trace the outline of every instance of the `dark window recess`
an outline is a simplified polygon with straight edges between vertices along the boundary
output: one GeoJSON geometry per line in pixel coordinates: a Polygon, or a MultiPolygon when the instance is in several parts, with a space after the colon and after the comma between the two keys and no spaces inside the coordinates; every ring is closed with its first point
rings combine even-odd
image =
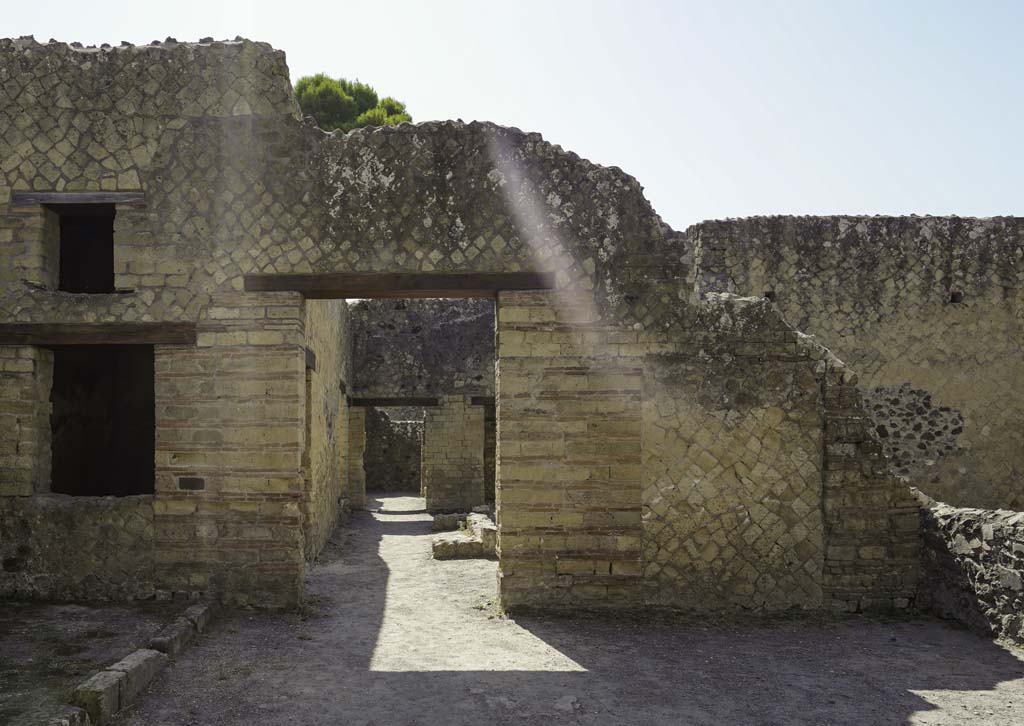
{"type": "Polygon", "coordinates": [[[114,204],[65,204],[50,207],[59,215],[60,229],[59,275],[59,291],[78,293],[114,293],[114,250],[113,237],[115,210],[114,204]]]}
{"type": "Polygon", "coordinates": [[[90,496],[146,494],[154,491],[155,469],[154,359],[152,346],[83,345],[55,347],[51,421],[52,439],[52,491],[72,495],[90,496]]]}

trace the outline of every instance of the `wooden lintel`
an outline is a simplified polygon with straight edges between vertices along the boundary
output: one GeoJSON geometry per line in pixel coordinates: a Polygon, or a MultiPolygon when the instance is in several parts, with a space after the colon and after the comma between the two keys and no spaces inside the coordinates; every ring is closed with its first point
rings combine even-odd
{"type": "Polygon", "coordinates": [[[71,345],[126,345],[139,344],[195,345],[196,341],[196,327],[194,323],[143,322],[139,323],[14,323],[0,324],[0,345],[29,345],[48,346],[71,345]]]}
{"type": "Polygon", "coordinates": [[[309,299],[377,298],[494,298],[499,290],[535,290],[552,289],[555,285],[555,273],[541,272],[470,272],[464,273],[306,273],[288,274],[266,273],[244,275],[244,289],[251,292],[266,291],[286,291],[299,292],[309,299]]]}
{"type": "Polygon", "coordinates": [[[145,192],[45,192],[21,191],[11,193],[11,203],[15,206],[34,204],[118,204],[136,207],[144,207],[146,203],[145,192]]]}
{"type": "Polygon", "coordinates": [[[348,400],[350,406],[361,407],[432,407],[439,406],[440,402],[438,398],[426,397],[351,397],[348,400]]]}
{"type": "Polygon", "coordinates": [[[316,371],[317,364],[315,351],[308,347],[304,347],[305,357],[305,367],[310,370],[316,371]]]}
{"type": "Polygon", "coordinates": [[[496,401],[494,396],[471,396],[470,401],[471,405],[486,406],[496,406],[496,401]]]}

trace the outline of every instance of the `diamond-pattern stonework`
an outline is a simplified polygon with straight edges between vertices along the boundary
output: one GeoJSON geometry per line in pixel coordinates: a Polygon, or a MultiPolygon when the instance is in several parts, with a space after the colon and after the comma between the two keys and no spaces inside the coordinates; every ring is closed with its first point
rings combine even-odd
{"type": "MultiPolygon", "coordinates": [[[[93,49],[23,39],[0,41],[0,255],[0,323],[174,322],[196,324],[196,345],[156,345],[156,480],[148,561],[157,593],[215,596],[230,602],[288,606],[301,600],[304,571],[343,508],[365,505],[365,414],[344,401],[357,385],[342,304],[305,300],[298,292],[245,293],[244,276],[251,273],[543,271],[555,273],[555,290],[498,293],[497,510],[502,599],[506,606],[668,606],[698,609],[743,609],[908,607],[915,593],[919,528],[906,485],[892,476],[885,452],[905,458],[922,444],[935,487],[1003,497],[1020,471],[1020,293],[1021,226],[1018,220],[860,219],[743,220],[704,224],[682,235],[665,225],[646,201],[639,183],[619,169],[599,167],[535,135],[486,123],[439,122],[326,134],[298,114],[282,52],[244,40],[93,49]],[[55,210],[15,194],[26,192],[142,192],[145,200],[117,203],[114,233],[114,294],[60,293],[59,218],[55,210]],[[887,444],[871,414],[916,433],[887,444]],[[795,329],[806,330],[837,349],[849,367],[795,329]],[[864,392],[902,391],[882,403],[864,392]],[[772,303],[717,292],[773,297],[772,303]]],[[[47,348],[18,344],[0,348],[0,495],[15,517],[49,495],[51,358],[47,348]]],[[[97,591],[111,592],[110,566],[83,562],[96,575],[97,591]]],[[[0,546],[17,553],[22,537],[2,530],[0,546]]],[[[17,579],[0,572],[0,592],[13,591],[17,579]]]]}
{"type": "Polygon", "coordinates": [[[734,360],[725,363],[699,358],[652,360],[644,377],[644,572],[650,598],[660,603],[698,608],[712,602],[734,608],[819,607],[822,596],[823,530],[821,507],[821,452],[823,424],[818,383],[808,362],[734,360]],[[720,367],[712,376],[710,366],[720,367]]]}
{"type": "Polygon", "coordinates": [[[1022,509],[1024,502],[1024,393],[1018,383],[1024,376],[1024,220],[1017,218],[768,217],[703,223],[688,230],[699,263],[698,286],[701,291],[727,291],[745,295],[771,295],[788,322],[814,336],[858,372],[863,389],[871,400],[893,398],[883,393],[899,387],[918,390],[910,416],[889,416],[893,407],[904,408],[906,402],[875,407],[875,426],[885,427],[885,443],[913,484],[934,497],[962,506],[1022,509]],[[962,419],[959,425],[937,427],[936,418],[945,419],[954,414],[962,419]]]}

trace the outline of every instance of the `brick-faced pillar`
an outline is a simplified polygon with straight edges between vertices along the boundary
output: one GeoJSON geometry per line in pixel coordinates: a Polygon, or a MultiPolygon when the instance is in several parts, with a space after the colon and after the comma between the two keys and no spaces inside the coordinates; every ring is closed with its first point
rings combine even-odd
{"type": "Polygon", "coordinates": [[[626,354],[616,342],[615,330],[598,325],[585,309],[573,309],[549,293],[500,293],[498,298],[497,433],[498,444],[496,502],[499,537],[499,591],[504,607],[616,607],[636,604],[640,596],[641,568],[641,463],[642,369],[639,358],[626,354]]]}
{"type": "Polygon", "coordinates": [[[220,295],[199,324],[197,346],[155,346],[156,470],[155,513],[157,586],[159,590],[214,596],[233,603],[289,606],[301,600],[305,568],[302,503],[304,494],[302,461],[305,384],[304,312],[302,297],[294,293],[233,293],[220,295]]]}

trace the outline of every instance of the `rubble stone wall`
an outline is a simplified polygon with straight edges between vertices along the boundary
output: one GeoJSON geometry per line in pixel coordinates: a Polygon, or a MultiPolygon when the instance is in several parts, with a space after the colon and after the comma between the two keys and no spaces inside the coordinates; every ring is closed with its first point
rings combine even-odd
{"type": "Polygon", "coordinates": [[[417,497],[420,492],[420,476],[423,421],[395,420],[391,409],[369,408],[366,412],[366,449],[364,453],[364,463],[367,490],[379,492],[414,492],[417,497]]]}
{"type": "Polygon", "coordinates": [[[483,460],[483,407],[471,405],[468,397],[463,395],[446,395],[441,398],[441,405],[427,409],[423,424],[421,467],[421,496],[425,497],[427,509],[431,511],[470,511],[473,507],[485,504],[483,460]]]}
{"type": "Polygon", "coordinates": [[[7,130],[0,142],[0,251],[13,263],[0,269],[0,312],[7,321],[95,322],[108,321],[197,321],[215,291],[242,290],[242,272],[271,271],[278,256],[296,258],[300,245],[311,251],[321,217],[307,203],[314,186],[307,168],[313,131],[299,122],[283,53],[250,41],[87,49],[27,40],[0,40],[0,124],[7,130]],[[144,192],[144,204],[117,204],[114,234],[115,286],[119,294],[79,295],[55,291],[59,262],[53,253],[52,213],[39,204],[13,205],[11,194],[30,190],[52,192],[144,192]]]}
{"type": "Polygon", "coordinates": [[[956,508],[941,503],[931,502],[921,509],[924,546],[922,550],[923,571],[919,587],[919,602],[922,607],[942,617],[955,619],[980,632],[1024,643],[1024,512],[956,508]]]}
{"type": "Polygon", "coordinates": [[[1024,395],[1017,383],[1024,374],[1024,224],[1023,218],[849,217],[774,217],[705,222],[687,231],[694,248],[697,292],[718,291],[770,297],[788,322],[828,347],[859,375],[862,397],[871,414],[874,428],[897,473],[907,476],[925,493],[958,506],[1024,509],[1024,395]]]}
{"type": "Polygon", "coordinates": [[[57,600],[127,600],[153,597],[155,585],[155,541],[153,495],[120,497],[74,497],[56,494],[44,495],[0,498],[0,597],[57,600]]]}
{"type": "Polygon", "coordinates": [[[354,378],[354,395],[369,397],[424,397],[460,393],[479,395],[494,395],[494,303],[485,299],[377,299],[352,303],[353,339],[353,357],[358,363],[354,378]]]}

